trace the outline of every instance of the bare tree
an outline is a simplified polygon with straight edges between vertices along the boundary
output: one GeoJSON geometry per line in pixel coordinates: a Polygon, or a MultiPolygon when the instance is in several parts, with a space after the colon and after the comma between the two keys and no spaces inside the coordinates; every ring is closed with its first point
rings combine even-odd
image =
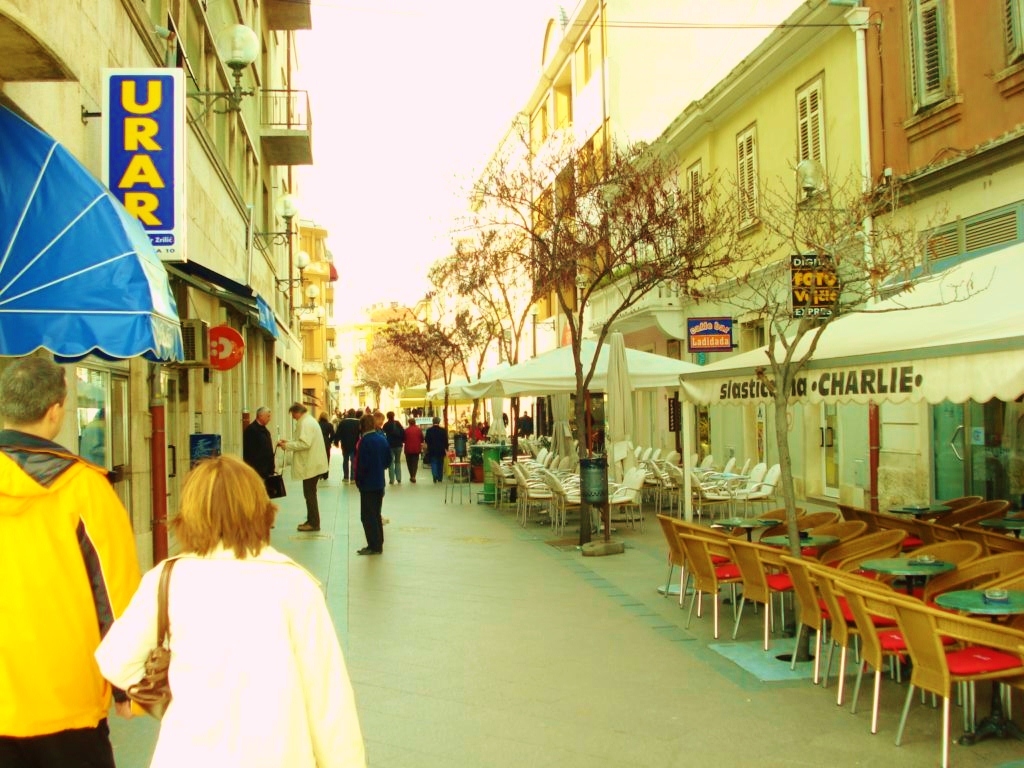
{"type": "MultiPolygon", "coordinates": [[[[547,299],[564,316],[572,346],[576,381],[575,419],[581,459],[590,453],[586,424],[589,387],[596,367],[596,355],[585,371],[581,343],[590,329],[599,348],[617,319],[656,288],[669,285],[681,295],[698,297],[704,284],[736,258],[727,208],[718,207],[712,179],[692,188],[682,188],[674,163],[655,154],[644,144],[575,145],[570,136],[551,137],[540,151],[533,152],[526,127],[519,126],[473,188],[473,231],[477,236],[479,265],[500,264],[502,271],[521,269],[530,277],[529,303],[547,299]],[[608,310],[596,327],[586,329],[587,304],[599,295],[608,310]]],[[[580,544],[590,541],[590,525],[580,527],[580,544]]]]}
{"type": "Polygon", "coordinates": [[[926,244],[913,221],[899,213],[899,189],[895,182],[872,193],[863,193],[860,178],[830,183],[823,175],[817,185],[806,189],[782,182],[760,189],[758,218],[763,235],[751,260],[735,265],[734,279],[719,284],[723,301],[736,307],[750,320],[759,320],[767,330],[766,364],[756,375],[772,399],[775,418],[775,436],[792,553],[799,555],[792,462],[787,431],[789,401],[800,375],[813,355],[823,332],[838,317],[856,312],[871,312],[871,301],[912,281],[915,267],[921,265],[926,244]]]}
{"type": "Polygon", "coordinates": [[[380,394],[383,389],[398,387],[402,388],[413,385],[419,378],[420,371],[404,354],[400,349],[382,339],[375,339],[370,349],[357,355],[355,362],[356,375],[362,385],[373,391],[376,403],[380,404],[380,394]]]}

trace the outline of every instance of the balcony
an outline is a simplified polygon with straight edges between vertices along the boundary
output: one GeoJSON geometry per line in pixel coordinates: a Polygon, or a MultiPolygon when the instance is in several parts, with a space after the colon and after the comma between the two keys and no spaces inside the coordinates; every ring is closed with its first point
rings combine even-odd
{"type": "Polygon", "coordinates": [[[0,51],[4,52],[0,60],[0,81],[68,81],[76,79],[71,70],[56,53],[14,18],[0,11],[0,51]]]}
{"type": "Polygon", "coordinates": [[[261,149],[264,162],[276,166],[312,165],[311,114],[309,104],[308,92],[303,90],[262,90],[261,95],[261,149]]]}
{"type": "Polygon", "coordinates": [[[312,29],[311,10],[311,0],[264,0],[263,5],[264,15],[268,29],[276,31],[281,30],[287,31],[312,29]]]}

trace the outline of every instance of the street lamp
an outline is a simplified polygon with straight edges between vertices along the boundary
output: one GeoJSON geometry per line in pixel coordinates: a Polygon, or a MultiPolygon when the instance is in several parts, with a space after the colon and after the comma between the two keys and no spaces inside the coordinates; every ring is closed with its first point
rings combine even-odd
{"type": "Polygon", "coordinates": [[[219,100],[223,99],[226,103],[225,108],[213,111],[221,113],[240,112],[243,97],[254,95],[255,90],[242,88],[241,83],[242,71],[255,62],[260,50],[259,38],[253,30],[243,24],[234,24],[223,29],[215,37],[215,47],[223,63],[232,70],[233,84],[230,91],[200,91],[188,95],[198,99],[206,99],[206,105],[199,117],[219,100]]]}

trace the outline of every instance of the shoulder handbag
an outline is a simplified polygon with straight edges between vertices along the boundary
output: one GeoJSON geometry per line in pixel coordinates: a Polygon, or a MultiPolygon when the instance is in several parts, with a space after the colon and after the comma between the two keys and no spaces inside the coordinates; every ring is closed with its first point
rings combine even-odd
{"type": "Polygon", "coordinates": [[[167,643],[169,628],[167,608],[167,596],[170,573],[177,559],[169,559],[164,562],[158,588],[157,626],[157,644],[150,652],[145,665],[145,674],[139,682],[129,687],[126,692],[129,698],[158,720],[162,718],[172,698],[168,676],[171,653],[167,643]]]}
{"type": "Polygon", "coordinates": [[[276,455],[277,449],[275,449],[275,472],[269,475],[264,478],[265,485],[268,496],[272,499],[286,497],[286,489],[283,474],[276,471],[276,455]]]}

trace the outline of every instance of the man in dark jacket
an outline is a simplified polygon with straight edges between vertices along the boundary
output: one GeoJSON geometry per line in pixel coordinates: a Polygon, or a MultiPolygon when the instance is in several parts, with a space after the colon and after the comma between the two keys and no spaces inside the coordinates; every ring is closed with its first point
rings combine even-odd
{"type": "MultiPolygon", "coordinates": [[[[331,449],[334,438],[334,430],[328,417],[326,412],[322,412],[318,418],[318,424],[324,439],[325,449],[328,459],[328,464],[330,460],[331,449]]],[[[325,481],[328,479],[328,472],[320,477],[325,481]]]]}
{"type": "Polygon", "coordinates": [[[350,409],[345,416],[339,423],[336,436],[341,446],[343,461],[343,482],[349,482],[355,478],[352,472],[352,463],[355,455],[356,445],[360,435],[360,421],[354,409],[350,409]]]}
{"type": "Polygon", "coordinates": [[[400,423],[395,420],[394,411],[388,411],[387,419],[383,426],[382,430],[388,442],[392,455],[392,461],[388,468],[389,484],[393,484],[397,481],[401,485],[401,463],[404,452],[405,430],[400,423]]]}
{"type": "Polygon", "coordinates": [[[444,460],[447,453],[449,440],[447,430],[440,426],[440,417],[433,417],[432,426],[427,429],[424,437],[426,445],[426,458],[431,467],[434,483],[443,482],[444,460]]]}
{"type": "Polygon", "coordinates": [[[380,429],[384,422],[384,415],[378,411],[372,415],[364,415],[360,421],[361,427],[364,431],[359,441],[355,465],[355,481],[360,494],[361,520],[367,542],[367,546],[356,551],[360,555],[377,555],[382,554],[384,540],[382,515],[382,505],[385,489],[384,481],[385,469],[390,463],[392,454],[384,434],[380,429]]]}
{"type": "Polygon", "coordinates": [[[255,419],[243,430],[243,460],[257,472],[260,477],[265,478],[274,473],[275,469],[274,449],[273,440],[267,425],[271,417],[271,409],[265,406],[261,406],[256,410],[255,419]]]}

